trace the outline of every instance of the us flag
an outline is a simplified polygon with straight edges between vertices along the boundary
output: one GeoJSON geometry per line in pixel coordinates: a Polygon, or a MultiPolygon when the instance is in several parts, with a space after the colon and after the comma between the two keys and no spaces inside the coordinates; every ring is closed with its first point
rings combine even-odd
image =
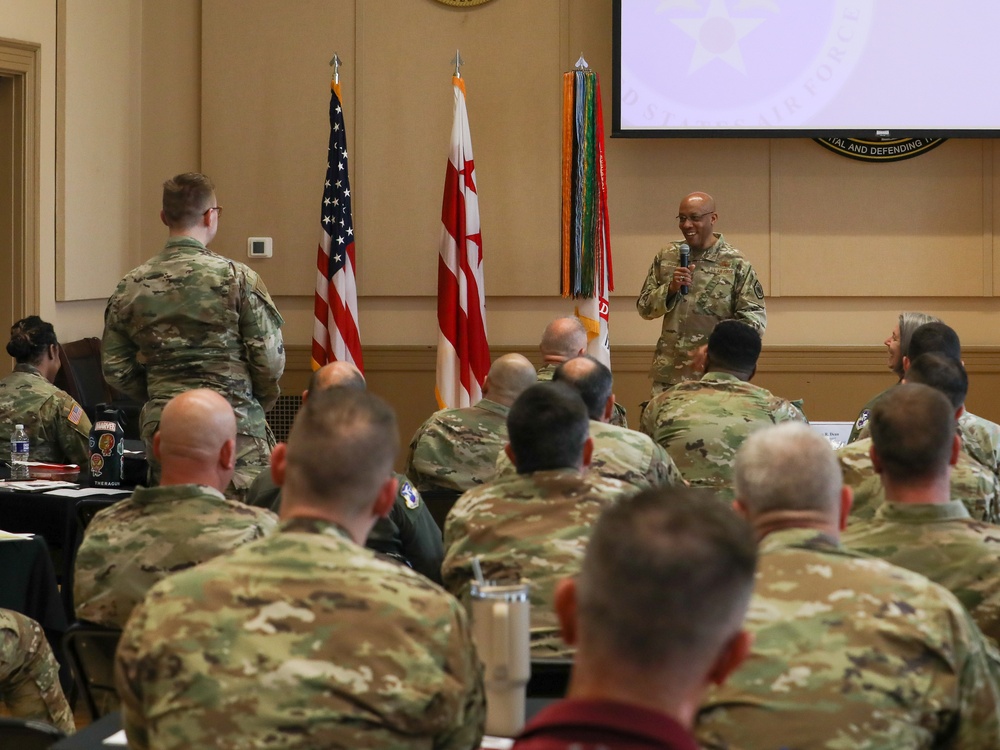
{"type": "Polygon", "coordinates": [[[321,210],[321,237],[318,248],[314,330],[312,348],[312,366],[314,370],[332,361],[349,361],[364,372],[358,323],[355,248],[345,128],[339,83],[333,83],[329,110],[330,128],[326,175],[321,210]]]}
{"type": "Polygon", "coordinates": [[[443,227],[438,266],[438,305],[439,331],[436,397],[441,409],[475,405],[482,397],[482,387],[490,366],[490,356],[486,333],[483,252],[474,162],[463,80],[457,76],[453,78],[454,100],[454,115],[442,210],[443,227]]]}

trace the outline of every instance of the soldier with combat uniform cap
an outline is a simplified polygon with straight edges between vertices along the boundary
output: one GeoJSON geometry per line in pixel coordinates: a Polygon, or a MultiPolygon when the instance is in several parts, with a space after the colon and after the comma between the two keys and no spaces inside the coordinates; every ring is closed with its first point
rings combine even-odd
{"type": "Polygon", "coordinates": [[[497,458],[507,440],[506,421],[510,406],[525,389],[538,380],[531,362],[521,355],[512,353],[501,356],[493,362],[483,387],[484,397],[474,406],[441,410],[430,416],[415,433],[411,441],[404,471],[419,491],[447,489],[462,492],[482,484],[493,477],[497,458]]]}
{"type": "MultiPolygon", "coordinates": [[[[440,570],[443,554],[441,531],[419,493],[404,475],[395,473],[399,488],[390,514],[377,520],[366,541],[367,547],[405,562],[416,570],[437,583],[441,582],[440,570]]],[[[302,403],[307,400],[311,392],[336,387],[344,387],[364,390],[366,386],[364,376],[354,364],[344,361],[334,361],[313,372],[309,386],[302,394],[302,403]]],[[[260,473],[251,485],[246,502],[252,505],[269,508],[276,513],[280,511],[281,489],[274,481],[269,470],[260,473]]]]}
{"type": "Polygon", "coordinates": [[[751,327],[736,320],[721,321],[712,332],[707,349],[707,372],[700,380],[683,382],[655,396],[648,404],[642,416],[641,429],[667,450],[683,476],[692,486],[712,489],[724,500],[732,499],[732,467],[736,452],[748,435],[763,427],[786,421],[806,422],[805,414],[794,404],[748,382],[754,374],[761,347],[760,335],[751,327]]]}
{"type": "Polygon", "coordinates": [[[194,388],[209,388],[219,393],[233,405],[237,420],[236,470],[227,495],[242,498],[256,474],[266,466],[275,441],[264,415],[276,402],[285,362],[280,326],[284,323],[258,274],[245,265],[218,255],[206,248],[216,235],[222,207],[217,205],[214,186],[205,175],[186,172],[164,183],[161,219],[170,232],[163,252],[128,273],[119,283],[106,308],[102,355],[103,371],[108,383],[145,404],[140,417],[141,433],[150,459],[150,481],[158,482],[158,466],[152,458],[152,440],[164,405],[175,395],[194,388]]]}
{"type": "Polygon", "coordinates": [[[593,451],[587,408],[577,391],[563,383],[540,383],[526,390],[511,407],[508,417],[509,444],[505,449],[518,470],[516,475],[501,477],[463,494],[448,514],[445,525],[445,559],[442,571],[447,590],[467,600],[473,576],[472,559],[479,557],[485,579],[508,582],[526,580],[530,585],[531,613],[531,652],[534,657],[553,657],[571,654],[571,649],[562,641],[553,608],[554,589],[560,578],[577,573],[594,523],[602,510],[636,488],[619,481],[584,472],[593,451]]]}
{"type": "Polygon", "coordinates": [[[12,610],[0,609],[0,699],[12,716],[46,722],[69,734],[75,731],[73,716],[59,682],[59,667],[41,627],[36,621],[12,610]]]}
{"type": "Polygon", "coordinates": [[[163,410],[160,428],[154,437],[153,450],[162,463],[162,483],[156,487],[137,487],[132,496],[97,513],[86,529],[75,561],[74,598],[77,618],[113,628],[122,628],[133,610],[155,583],[171,574],[193,566],[267,534],[275,528],[278,519],[269,511],[223,497],[235,467],[236,421],[230,404],[216,392],[199,388],[174,397],[163,410]]]}
{"type": "Polygon", "coordinates": [[[806,424],[782,424],[756,432],[741,446],[736,462],[737,509],[753,523],[760,543],[756,584],[745,626],[754,637],[749,658],[722,686],[710,690],[698,716],[696,734],[703,749],[823,748],[830,750],[877,748],[1000,748],[1000,700],[996,670],[984,638],[959,601],[944,588],[915,573],[844,549],[839,542],[851,501],[829,442],[806,424]]]}
{"type": "Polygon", "coordinates": [[[82,467],[89,464],[89,437],[91,422],[80,405],[68,394],[52,384],[60,368],[58,344],[53,326],[36,316],[30,316],[13,324],[7,351],[16,361],[15,370],[0,381],[0,444],[8,445],[16,424],[23,424],[30,441],[30,460],[53,463],[74,463],[82,467]]]}
{"type": "Polygon", "coordinates": [[[123,705],[122,717],[130,748],[157,750],[249,747],[466,750],[480,746],[485,715],[482,675],[466,613],[455,599],[428,579],[361,546],[377,518],[390,512],[397,490],[392,468],[400,441],[392,408],[366,390],[333,388],[313,393],[298,411],[287,444],[281,443],[273,451],[271,471],[283,491],[280,528],[272,535],[160,582],[135,611],[123,633],[116,657],[116,683],[123,705]]]}
{"type": "Polygon", "coordinates": [[[767,325],[763,289],[751,264],[713,228],[718,217],[714,199],[706,193],[696,192],[685,197],[679,206],[679,227],[690,250],[690,265],[680,265],[680,242],[674,242],[659,251],[653,261],[636,303],[638,312],[646,320],[664,317],[651,371],[653,396],[672,385],[699,375],[696,352],[706,343],[716,323],[729,319],[739,320],[751,326],[762,336],[767,325]]]}

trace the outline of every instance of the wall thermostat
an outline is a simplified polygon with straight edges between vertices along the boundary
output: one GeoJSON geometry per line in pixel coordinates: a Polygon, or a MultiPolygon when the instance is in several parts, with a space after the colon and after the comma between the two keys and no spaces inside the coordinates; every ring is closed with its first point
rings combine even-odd
{"type": "Polygon", "coordinates": [[[272,258],[272,237],[249,237],[247,247],[248,258],[272,258]]]}

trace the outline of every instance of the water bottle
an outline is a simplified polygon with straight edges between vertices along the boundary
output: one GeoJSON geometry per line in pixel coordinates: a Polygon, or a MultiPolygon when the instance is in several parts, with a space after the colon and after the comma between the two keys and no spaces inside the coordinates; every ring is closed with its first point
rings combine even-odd
{"type": "Polygon", "coordinates": [[[23,425],[17,423],[11,437],[10,478],[14,480],[25,480],[29,479],[29,471],[27,463],[29,459],[29,439],[23,425]]]}
{"type": "Polygon", "coordinates": [[[93,485],[97,487],[121,487],[124,470],[124,432],[120,410],[106,403],[96,405],[95,417],[89,439],[90,459],[90,469],[93,485]]]}

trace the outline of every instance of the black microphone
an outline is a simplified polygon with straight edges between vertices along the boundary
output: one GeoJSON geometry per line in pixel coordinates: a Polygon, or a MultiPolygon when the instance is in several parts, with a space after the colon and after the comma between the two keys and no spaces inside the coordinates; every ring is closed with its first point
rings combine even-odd
{"type": "MultiPolygon", "coordinates": [[[[679,248],[680,254],[680,266],[687,267],[690,263],[690,249],[688,243],[682,243],[679,248]]],[[[689,290],[687,285],[682,285],[679,290],[682,295],[687,295],[689,290]]]]}

